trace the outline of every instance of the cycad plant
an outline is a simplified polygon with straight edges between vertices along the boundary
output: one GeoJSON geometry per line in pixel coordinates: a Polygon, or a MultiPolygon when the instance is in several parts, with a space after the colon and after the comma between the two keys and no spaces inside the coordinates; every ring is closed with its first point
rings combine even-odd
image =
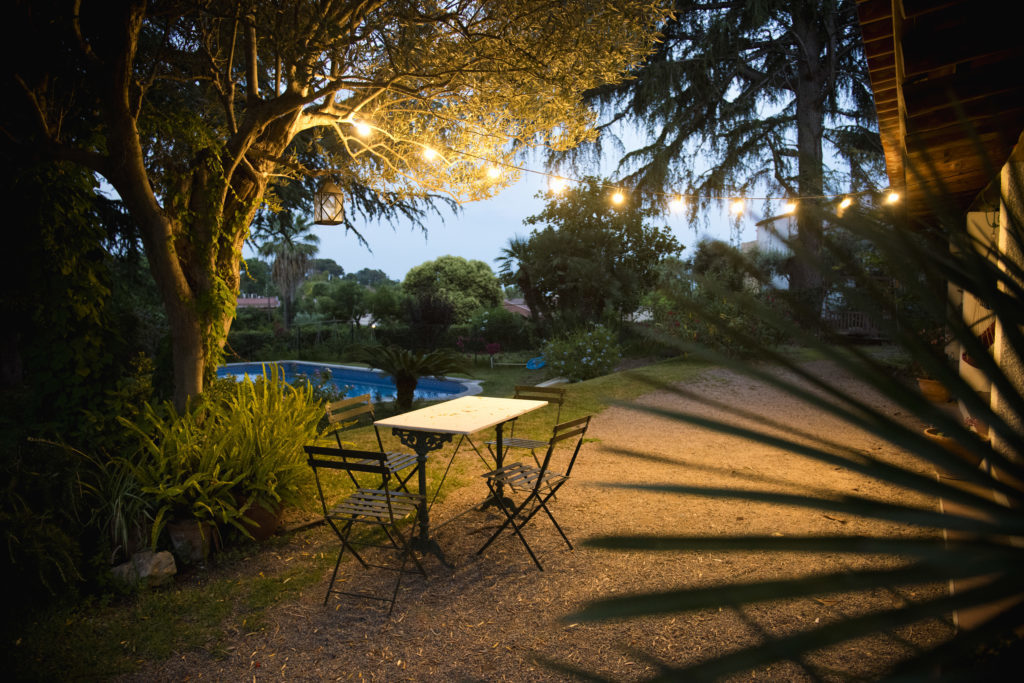
{"type": "MultiPolygon", "coordinates": [[[[841,292],[848,306],[868,312],[877,326],[914,362],[947,387],[961,409],[961,416],[928,400],[867,347],[839,342],[824,328],[801,320],[799,325],[760,307],[755,296],[733,292],[729,297],[743,312],[821,354],[871,386],[907,414],[950,439],[944,445],[902,420],[816,377],[787,354],[761,347],[759,359],[789,371],[774,374],[761,363],[739,362],[722,353],[669,339],[682,351],[731,368],[783,390],[913,454],[935,467],[912,470],[827,439],[800,432],[799,426],[761,423],[754,429],[718,422],[699,412],[661,412],[665,417],[772,445],[947,503],[944,507],[882,502],[855,493],[839,496],[652,484],[644,488],[676,495],[697,495],[776,503],[900,523],[919,532],[903,538],[828,535],[799,537],[682,535],[610,536],[589,539],[589,546],[624,551],[764,551],[887,555],[894,561],[885,569],[858,570],[787,580],[692,588],[681,582],[677,590],[601,599],[569,617],[572,621],[618,619],[628,628],[629,618],[852,591],[867,591],[951,581],[958,587],[887,610],[842,619],[764,641],[717,658],[678,666],[662,662],[658,679],[715,680],[784,660],[802,661],[804,654],[842,642],[982,606],[1001,605],[971,629],[961,628],[950,641],[916,653],[887,673],[893,677],[956,676],[977,680],[1006,671],[1007,661],[1020,651],[1020,629],[1024,622],[1024,497],[1024,400],[1019,352],[1024,347],[1024,273],[1020,261],[1007,258],[988,235],[966,229],[963,215],[946,217],[928,228],[901,223],[897,216],[878,209],[827,216],[833,228],[871,243],[873,260],[856,259],[846,250],[833,250],[819,262],[837,264],[848,276],[841,292]],[[956,356],[970,361],[970,377],[934,353],[929,339],[921,334],[923,318],[937,321],[955,343],[956,356]],[[985,314],[966,323],[960,306],[946,293],[959,290],[973,296],[985,314]],[[893,289],[877,284],[879,263],[890,269],[901,301],[895,306],[893,289]],[[997,362],[992,347],[992,329],[1003,355],[997,362]],[[990,384],[992,400],[977,388],[990,384]]],[[[1018,250],[1024,242],[1021,217],[1002,210],[1002,225],[993,225],[999,213],[988,213],[989,226],[1001,232],[1000,242],[1018,250]]],[[[693,399],[684,387],[658,387],[693,399]]],[[[756,339],[737,338],[744,349],[756,345],[756,339]]]]}
{"type": "Polygon", "coordinates": [[[365,363],[388,374],[394,382],[396,387],[395,409],[399,411],[408,411],[412,407],[414,392],[420,378],[427,376],[439,377],[451,372],[468,372],[467,364],[459,354],[443,349],[426,352],[408,350],[392,345],[386,346],[354,346],[349,352],[348,356],[351,360],[365,363]]]}

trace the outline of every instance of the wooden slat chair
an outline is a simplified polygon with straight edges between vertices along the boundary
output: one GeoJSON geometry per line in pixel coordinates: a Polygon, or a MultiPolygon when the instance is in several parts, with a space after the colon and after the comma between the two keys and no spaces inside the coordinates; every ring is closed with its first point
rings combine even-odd
{"type": "Polygon", "coordinates": [[[509,526],[520,540],[539,570],[544,569],[522,533],[523,528],[542,510],[551,521],[570,549],[574,548],[568,538],[553,516],[548,505],[556,493],[568,480],[580,450],[592,416],[587,416],[559,424],[554,427],[544,458],[539,467],[519,462],[511,463],[484,475],[493,498],[506,519],[476,554],[482,554],[509,526]],[[576,442],[563,471],[552,467],[553,455],[560,443],[572,439],[576,442]],[[507,490],[525,495],[519,503],[512,502],[502,494],[507,490]]]}
{"type": "Polygon", "coordinates": [[[312,468],[325,519],[337,536],[341,545],[324,601],[325,606],[332,593],[365,599],[379,600],[390,604],[388,615],[393,611],[402,579],[405,574],[416,573],[426,576],[426,572],[412,550],[410,542],[422,497],[394,490],[390,486],[392,474],[386,463],[386,453],[319,446],[305,446],[309,466],[312,468]],[[372,567],[397,572],[397,577],[389,597],[366,592],[334,590],[341,561],[347,549],[365,570],[372,567]],[[329,492],[338,488],[326,486],[324,479],[330,471],[347,472],[351,477],[356,472],[379,477],[380,488],[361,488],[336,503],[329,499],[329,492]],[[391,565],[370,563],[361,554],[368,546],[398,552],[400,562],[391,565]],[[374,543],[370,534],[364,535],[365,540],[353,540],[352,531],[357,524],[380,527],[388,543],[374,543]],[[399,529],[399,522],[411,517],[410,539],[399,529]],[[413,561],[415,568],[405,569],[409,559],[413,561]]]}
{"type": "MultiPolygon", "coordinates": [[[[538,400],[543,400],[557,407],[555,418],[551,424],[558,424],[560,419],[562,407],[565,401],[565,389],[557,387],[544,387],[525,385],[515,385],[513,398],[517,399],[538,400]]],[[[536,450],[548,447],[549,441],[529,438],[515,435],[516,422],[514,420],[508,435],[502,439],[503,449],[507,452],[511,448],[519,448],[529,450],[537,466],[541,466],[536,450]]],[[[496,441],[485,442],[493,456],[496,441]]]]}
{"type": "MultiPolygon", "coordinates": [[[[346,448],[341,438],[341,433],[365,421],[372,424],[374,420],[374,409],[371,396],[368,392],[362,395],[333,402],[327,404],[325,409],[330,431],[335,437],[339,448],[346,448]]],[[[418,470],[417,454],[404,452],[385,452],[378,427],[373,425],[379,452],[386,455],[385,463],[395,480],[395,488],[410,493],[407,484],[418,470]]],[[[354,473],[350,471],[349,475],[354,485],[358,488],[359,483],[354,473]]]]}

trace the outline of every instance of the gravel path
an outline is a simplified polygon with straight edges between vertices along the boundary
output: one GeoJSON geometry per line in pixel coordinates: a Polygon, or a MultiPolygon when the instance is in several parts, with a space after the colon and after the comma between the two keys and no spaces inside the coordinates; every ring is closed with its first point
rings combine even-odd
{"type": "MultiPolygon", "coordinates": [[[[484,484],[473,476],[471,485],[455,491],[433,511],[437,539],[456,568],[448,569],[428,558],[429,580],[413,577],[404,583],[394,615],[389,619],[378,605],[335,600],[325,609],[321,603],[328,576],[293,601],[271,608],[256,632],[227,633],[211,652],[184,652],[133,677],[138,680],[364,679],[369,680],[565,680],[568,676],[537,661],[548,660],[582,668],[615,680],[637,680],[657,673],[651,657],[678,665],[755,643],[765,634],[792,633],[841,616],[888,608],[944,588],[939,586],[836,595],[617,622],[575,623],[561,619],[590,600],[610,595],[765,579],[778,579],[851,568],[890,566],[892,559],[841,554],[808,556],[794,553],[616,552],[579,547],[570,552],[546,520],[536,520],[527,533],[546,570],[539,573],[514,537],[504,537],[480,557],[475,554],[497,516],[472,507],[483,498],[484,484]]],[[[554,513],[574,542],[592,535],[623,533],[796,535],[801,534],[909,534],[898,525],[792,507],[633,489],[609,484],[672,483],[804,492],[810,489],[859,494],[882,500],[933,505],[888,485],[769,446],[697,428],[640,410],[644,406],[695,411],[713,418],[736,420],[733,410],[718,409],[665,392],[654,392],[627,406],[609,408],[595,417],[572,480],[558,496],[554,513]]],[[[925,473],[929,467],[871,434],[850,427],[763,384],[724,370],[710,370],[685,388],[925,473]]],[[[803,663],[783,662],[740,677],[791,680],[869,678],[913,648],[935,643],[952,635],[948,621],[934,621],[902,629],[897,633],[857,640],[808,657],[803,663]]],[[[278,572],[286,554],[334,553],[334,539],[324,527],[296,533],[286,548],[261,552],[244,571],[278,572]]],[[[866,397],[871,393],[824,361],[806,367],[866,397]]],[[[483,466],[469,453],[462,467],[474,474],[483,466]]],[[[357,572],[352,580],[371,585],[377,577],[357,572]]]]}

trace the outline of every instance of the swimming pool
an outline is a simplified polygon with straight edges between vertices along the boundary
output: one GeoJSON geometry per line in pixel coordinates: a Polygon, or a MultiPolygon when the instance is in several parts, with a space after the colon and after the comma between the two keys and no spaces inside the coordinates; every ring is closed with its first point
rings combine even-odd
{"type": "MultiPolygon", "coordinates": [[[[329,383],[335,385],[349,397],[370,393],[374,402],[388,401],[395,399],[396,389],[389,376],[379,371],[357,367],[323,363],[284,360],[274,362],[284,370],[285,381],[291,382],[300,377],[310,377],[314,381],[326,373],[329,383]]],[[[480,393],[479,381],[440,379],[425,377],[419,380],[414,395],[414,399],[431,400],[445,400],[480,393]]],[[[252,379],[263,375],[265,362],[250,362],[246,363],[229,363],[218,368],[218,377],[241,376],[249,375],[252,379]]]]}

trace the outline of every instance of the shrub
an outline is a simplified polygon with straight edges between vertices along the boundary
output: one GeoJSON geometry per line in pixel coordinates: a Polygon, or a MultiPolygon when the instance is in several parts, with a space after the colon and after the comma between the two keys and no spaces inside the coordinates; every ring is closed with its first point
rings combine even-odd
{"type": "Polygon", "coordinates": [[[293,387],[284,382],[282,370],[270,365],[264,376],[255,380],[223,380],[213,383],[207,392],[197,398],[184,414],[178,415],[169,403],[153,406],[146,404],[139,420],[122,422],[137,437],[138,449],[133,455],[125,456],[141,492],[149,501],[153,519],[151,542],[156,547],[162,530],[171,519],[194,519],[234,528],[249,536],[243,517],[249,507],[260,506],[269,509],[300,503],[310,481],[301,446],[314,439],[323,408],[308,387],[293,387]]]}
{"type": "Polygon", "coordinates": [[[543,355],[548,366],[554,374],[565,377],[571,381],[579,381],[604,375],[612,372],[621,356],[620,348],[613,333],[602,325],[596,325],[589,329],[581,329],[546,343],[543,348],[543,355]]]}

